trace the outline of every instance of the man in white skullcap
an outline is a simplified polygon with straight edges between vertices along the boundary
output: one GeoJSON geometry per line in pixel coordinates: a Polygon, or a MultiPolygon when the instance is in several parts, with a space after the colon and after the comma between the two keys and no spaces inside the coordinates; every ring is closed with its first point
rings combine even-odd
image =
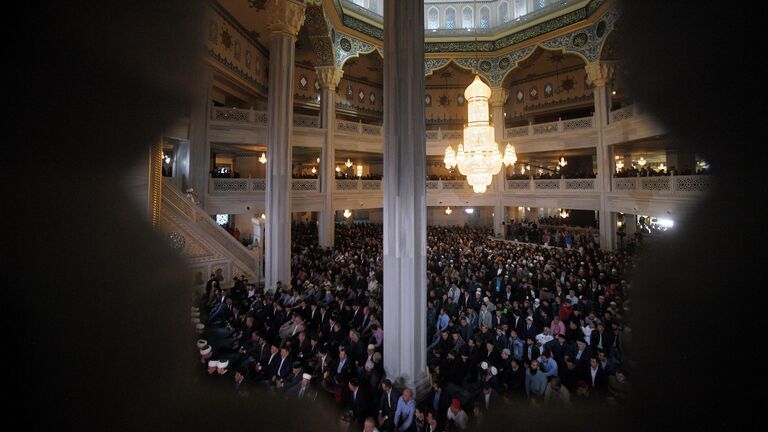
{"type": "Polygon", "coordinates": [[[219,360],[217,363],[217,371],[218,375],[223,375],[227,373],[228,371],[229,361],[225,359],[223,360],[219,360]]]}
{"type": "Polygon", "coordinates": [[[200,348],[199,352],[201,356],[201,361],[200,359],[201,364],[205,364],[208,362],[212,355],[212,350],[211,346],[206,344],[206,345],[200,348]]]}

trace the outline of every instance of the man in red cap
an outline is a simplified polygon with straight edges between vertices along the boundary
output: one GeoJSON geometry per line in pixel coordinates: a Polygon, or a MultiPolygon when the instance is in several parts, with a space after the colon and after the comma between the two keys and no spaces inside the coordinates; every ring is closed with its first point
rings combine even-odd
{"type": "Polygon", "coordinates": [[[455,398],[452,401],[447,413],[447,420],[455,425],[458,429],[462,430],[466,429],[468,422],[468,416],[464,410],[462,410],[460,400],[455,398]]]}

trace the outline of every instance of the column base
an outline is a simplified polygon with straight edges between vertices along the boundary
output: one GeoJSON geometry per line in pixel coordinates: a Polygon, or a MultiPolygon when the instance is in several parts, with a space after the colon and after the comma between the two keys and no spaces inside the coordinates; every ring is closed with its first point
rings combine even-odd
{"type": "Polygon", "coordinates": [[[417,403],[425,399],[430,393],[432,385],[432,378],[426,370],[417,374],[417,376],[412,378],[407,376],[393,377],[387,375],[387,378],[391,380],[395,388],[402,392],[403,389],[407,387],[413,390],[413,396],[417,403]]]}

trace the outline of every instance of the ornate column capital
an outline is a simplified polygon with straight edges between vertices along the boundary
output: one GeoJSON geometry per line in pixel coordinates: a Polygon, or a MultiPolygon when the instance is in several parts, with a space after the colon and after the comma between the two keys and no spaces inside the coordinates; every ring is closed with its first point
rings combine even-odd
{"type": "Polygon", "coordinates": [[[493,107],[497,107],[502,106],[506,103],[509,93],[506,88],[500,87],[492,87],[491,90],[491,95],[489,99],[489,104],[493,107]]]}
{"type": "Polygon", "coordinates": [[[615,68],[615,63],[607,61],[596,61],[587,64],[585,67],[588,83],[598,87],[604,86],[613,79],[615,68]]]}
{"type": "Polygon", "coordinates": [[[268,25],[269,31],[274,34],[279,33],[287,34],[295,38],[304,22],[305,18],[305,4],[290,0],[268,0],[265,7],[269,15],[270,21],[268,25]]]}
{"type": "Polygon", "coordinates": [[[330,89],[331,91],[335,91],[344,73],[343,69],[332,66],[316,66],[315,69],[320,87],[324,89],[330,89]]]}

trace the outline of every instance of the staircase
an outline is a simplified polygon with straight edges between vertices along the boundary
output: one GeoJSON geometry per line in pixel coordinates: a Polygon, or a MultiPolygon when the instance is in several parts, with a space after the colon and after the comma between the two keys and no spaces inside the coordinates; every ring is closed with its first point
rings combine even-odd
{"type": "Polygon", "coordinates": [[[222,286],[230,286],[233,277],[245,274],[249,281],[256,282],[258,259],[257,251],[245,247],[224,229],[214,222],[212,218],[173,184],[170,179],[165,178],[163,182],[161,211],[159,229],[187,261],[192,271],[192,283],[195,288],[202,288],[212,272],[221,276],[222,286]]]}

